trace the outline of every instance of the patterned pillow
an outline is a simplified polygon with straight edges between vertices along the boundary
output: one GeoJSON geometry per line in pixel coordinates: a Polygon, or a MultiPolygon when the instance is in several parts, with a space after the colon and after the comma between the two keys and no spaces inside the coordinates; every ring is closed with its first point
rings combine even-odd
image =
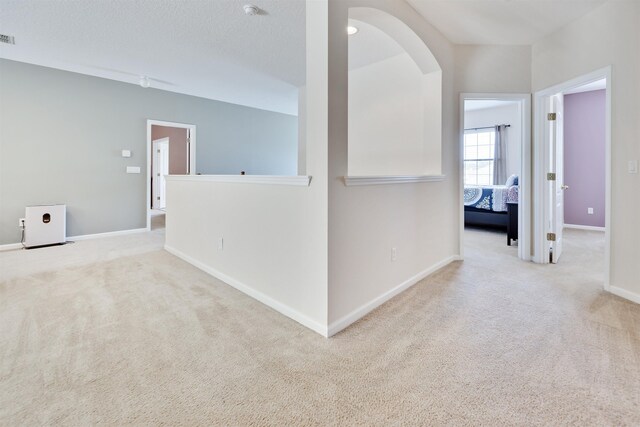
{"type": "Polygon", "coordinates": [[[505,184],[508,187],[510,187],[514,185],[518,185],[518,175],[512,174],[507,180],[505,184]]]}

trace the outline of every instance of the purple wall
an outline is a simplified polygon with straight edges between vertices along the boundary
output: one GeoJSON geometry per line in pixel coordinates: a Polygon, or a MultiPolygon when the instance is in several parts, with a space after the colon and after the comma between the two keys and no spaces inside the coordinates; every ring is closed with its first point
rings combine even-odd
{"type": "Polygon", "coordinates": [[[601,227],[605,227],[605,152],[606,90],[599,90],[568,95],[564,96],[564,183],[570,187],[564,192],[565,216],[565,224],[569,224],[601,227]],[[589,206],[595,210],[593,216],[587,213],[589,206]]]}

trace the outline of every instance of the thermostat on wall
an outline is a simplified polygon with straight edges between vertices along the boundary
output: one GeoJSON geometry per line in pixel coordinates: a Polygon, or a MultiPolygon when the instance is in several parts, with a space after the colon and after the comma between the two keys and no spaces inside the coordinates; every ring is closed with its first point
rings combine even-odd
{"type": "Polygon", "coordinates": [[[129,150],[122,150],[122,157],[127,158],[131,157],[131,151],[129,150]]]}

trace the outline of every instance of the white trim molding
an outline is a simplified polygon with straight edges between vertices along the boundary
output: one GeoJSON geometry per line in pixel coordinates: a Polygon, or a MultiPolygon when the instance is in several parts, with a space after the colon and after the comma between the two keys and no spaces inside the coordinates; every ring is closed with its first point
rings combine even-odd
{"type": "Polygon", "coordinates": [[[605,289],[609,292],[615,295],[628,300],[635,303],[640,304],[640,294],[634,293],[622,288],[610,286],[605,289]]]}
{"type": "MultiPolygon", "coordinates": [[[[116,231],[108,232],[92,234],[73,236],[67,236],[64,242],[69,242],[87,240],[111,237],[134,234],[146,232],[148,231],[147,228],[139,228],[137,229],[120,230],[116,231]]],[[[23,247],[22,243],[14,243],[8,244],[0,245],[0,252],[5,251],[18,249],[22,249],[23,247]]]]}
{"type": "Polygon", "coordinates": [[[358,308],[352,312],[331,323],[328,328],[328,336],[331,337],[359,320],[375,309],[399,294],[403,292],[428,276],[441,269],[453,262],[461,260],[459,256],[455,255],[443,260],[411,277],[402,283],[358,308]]]}
{"type": "Polygon", "coordinates": [[[183,181],[206,182],[232,183],[253,184],[266,184],[279,185],[302,186],[309,186],[312,178],[311,176],[288,176],[254,175],[167,175],[167,181],[183,181]]]}
{"type": "Polygon", "coordinates": [[[10,244],[6,244],[0,245],[0,252],[13,250],[18,249],[22,249],[23,247],[22,243],[12,243],[10,244]]]}
{"type": "Polygon", "coordinates": [[[147,232],[147,228],[139,228],[137,229],[122,230],[116,231],[108,232],[92,234],[73,236],[68,236],[66,239],[67,242],[71,241],[75,241],[88,240],[102,238],[120,236],[140,233],[147,232]]]}
{"type": "Polygon", "coordinates": [[[591,226],[580,225],[570,224],[564,224],[564,228],[577,229],[581,230],[594,231],[598,231],[603,232],[605,231],[605,227],[591,226]]]}
{"type": "Polygon", "coordinates": [[[213,268],[172,247],[165,245],[164,249],[168,252],[229,285],[250,297],[260,302],[284,315],[306,327],[316,332],[324,337],[328,337],[328,332],[327,327],[292,308],[258,291],[252,287],[213,268]]]}
{"type": "Polygon", "coordinates": [[[398,175],[396,176],[344,176],[344,181],[346,186],[378,185],[383,184],[402,184],[428,182],[439,182],[445,179],[445,175],[398,175]]]}

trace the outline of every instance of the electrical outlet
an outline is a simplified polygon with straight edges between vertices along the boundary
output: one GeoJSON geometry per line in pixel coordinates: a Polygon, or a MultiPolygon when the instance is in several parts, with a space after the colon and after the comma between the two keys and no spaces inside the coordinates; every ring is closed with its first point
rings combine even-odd
{"type": "Polygon", "coordinates": [[[391,247],[391,261],[393,262],[397,260],[397,250],[394,246],[392,249],[391,247]]]}
{"type": "Polygon", "coordinates": [[[593,215],[594,213],[594,209],[590,207],[586,210],[589,212],[586,212],[590,215],[593,215]]]}
{"type": "Polygon", "coordinates": [[[224,241],[223,237],[220,237],[218,241],[218,249],[219,251],[223,251],[224,249],[224,241]]]}
{"type": "Polygon", "coordinates": [[[24,228],[25,226],[25,218],[20,218],[19,221],[19,226],[20,228],[24,228]]]}

